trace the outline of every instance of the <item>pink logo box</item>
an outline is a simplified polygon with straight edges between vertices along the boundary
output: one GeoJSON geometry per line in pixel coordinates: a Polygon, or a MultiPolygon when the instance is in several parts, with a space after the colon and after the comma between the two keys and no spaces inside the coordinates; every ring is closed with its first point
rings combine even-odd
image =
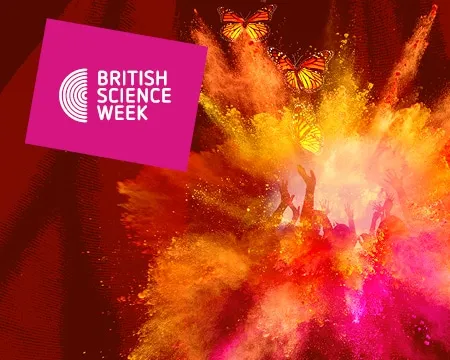
{"type": "Polygon", "coordinates": [[[190,44],[48,19],[46,24],[26,139],[25,143],[56,149],[178,170],[186,170],[192,139],[207,51],[206,47],[190,44]]]}

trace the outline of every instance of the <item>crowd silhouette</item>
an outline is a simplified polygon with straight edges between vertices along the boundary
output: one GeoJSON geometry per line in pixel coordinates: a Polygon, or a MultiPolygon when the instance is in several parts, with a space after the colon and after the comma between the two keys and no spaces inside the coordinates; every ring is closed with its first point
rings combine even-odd
{"type": "MultiPolygon", "coordinates": [[[[310,323],[306,342],[297,358],[306,359],[337,358],[383,358],[389,354],[390,358],[403,358],[407,353],[414,354],[423,351],[431,356],[444,357],[448,355],[445,342],[431,337],[430,327],[437,326],[434,317],[437,312],[441,319],[449,319],[449,312],[395,277],[390,271],[393,250],[397,243],[408,241],[411,237],[406,222],[391,213],[396,198],[407,215],[406,194],[400,177],[393,170],[387,173],[386,180],[395,191],[397,195],[387,193],[383,202],[374,204],[371,225],[368,231],[360,234],[356,234],[353,208],[349,203],[343,204],[348,223],[334,223],[329,219],[330,207],[327,201],[321,203],[321,210],[314,208],[316,177],[313,171],[307,172],[300,164],[297,169],[306,186],[304,201],[300,207],[293,204],[294,195],[289,194],[287,182],[281,182],[279,190],[281,201],[268,222],[277,229],[277,239],[281,242],[290,237],[292,241],[301,244],[294,260],[287,262],[278,257],[273,268],[282,275],[278,284],[288,280],[305,285],[309,282],[320,283],[317,294],[329,304],[325,323],[319,323],[315,320],[310,323]],[[287,224],[281,226],[284,213],[288,207],[293,214],[287,224]],[[370,346],[364,349],[362,343],[370,341],[370,346]],[[400,343],[408,344],[403,348],[399,348],[400,343]],[[346,331],[354,332],[346,338],[346,331]],[[352,336],[354,341],[348,341],[352,336]]],[[[272,274],[266,278],[272,285],[276,283],[272,274]]]]}

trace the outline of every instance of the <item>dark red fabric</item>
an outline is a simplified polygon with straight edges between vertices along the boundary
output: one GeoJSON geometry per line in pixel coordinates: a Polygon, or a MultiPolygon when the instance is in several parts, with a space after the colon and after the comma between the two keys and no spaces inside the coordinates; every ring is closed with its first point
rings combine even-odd
{"type": "MultiPolygon", "coordinates": [[[[116,192],[116,182],[136,175],[140,167],[132,164],[28,146],[24,142],[44,23],[47,17],[173,39],[172,25],[176,14],[180,37],[190,19],[194,5],[214,27],[219,25],[215,7],[220,4],[207,1],[173,1],[129,0],[11,1],[1,5],[2,20],[2,60],[0,106],[1,201],[0,216],[0,360],[44,359],[118,359],[126,356],[136,340],[134,334],[143,318],[145,309],[124,304],[116,299],[141,291],[146,279],[147,259],[129,244],[120,220],[120,209],[117,205],[125,200],[116,192]]],[[[330,19],[330,13],[338,14],[337,27],[356,35],[356,54],[358,67],[364,71],[363,79],[373,81],[378,92],[397,58],[419,15],[427,13],[431,7],[431,0],[333,0],[308,2],[292,0],[279,2],[276,38],[272,44],[305,47],[309,45],[321,46],[325,27],[330,19]]],[[[440,92],[450,73],[447,60],[450,56],[450,3],[446,0],[435,0],[440,6],[437,22],[432,30],[430,47],[424,58],[419,81],[424,87],[423,98],[428,101],[440,92]]],[[[258,2],[224,2],[249,10],[258,2]]]]}
{"type": "Polygon", "coordinates": [[[1,79],[9,82],[0,93],[0,109],[3,128],[0,135],[1,166],[0,247],[0,360],[41,359],[118,359],[122,353],[125,358],[135,341],[134,333],[139,323],[139,309],[122,305],[118,298],[141,291],[146,278],[147,264],[127,243],[126,233],[121,225],[119,203],[123,202],[116,189],[116,182],[136,175],[141,167],[132,164],[28,146],[24,142],[39,54],[39,44],[47,17],[166,38],[173,38],[172,26],[176,4],[171,1],[107,1],[75,0],[67,4],[50,1],[41,3],[29,1],[28,4],[10,2],[5,40],[10,54],[1,79]],[[11,35],[19,30],[17,37],[11,35]]]}

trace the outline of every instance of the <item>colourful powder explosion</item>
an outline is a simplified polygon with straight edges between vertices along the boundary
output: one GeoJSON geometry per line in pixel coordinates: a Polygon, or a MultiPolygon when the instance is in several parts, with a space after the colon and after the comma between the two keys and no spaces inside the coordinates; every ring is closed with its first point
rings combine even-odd
{"type": "Polygon", "coordinates": [[[151,255],[148,286],[140,296],[148,305],[148,318],[139,332],[140,342],[130,355],[129,360],[166,359],[403,359],[448,358],[450,351],[450,266],[448,233],[450,170],[447,161],[450,121],[450,96],[444,94],[433,108],[404,100],[417,71],[437,9],[433,7],[429,15],[420,20],[387,84],[381,101],[371,98],[371,84],[360,86],[348,48],[351,44],[349,34],[344,34],[318,99],[306,94],[294,95],[285,84],[281,74],[267,56],[263,45],[251,44],[244,38],[232,44],[228,53],[223,52],[215,34],[198,17],[192,32],[194,42],[208,47],[209,53],[200,102],[212,125],[198,136],[215,145],[211,151],[191,154],[189,171],[185,174],[146,167],[136,179],[119,184],[120,192],[128,196],[124,221],[137,238],[142,251],[151,255]],[[325,138],[324,151],[318,157],[302,150],[292,132],[293,117],[305,118],[319,125],[325,138]],[[307,204],[315,199],[316,207],[326,198],[322,211],[308,212],[307,204]],[[317,184],[308,176],[310,168],[314,171],[317,184]],[[305,174],[297,169],[298,163],[308,170],[305,174]],[[291,221],[293,214],[299,215],[300,221],[291,221]]]}

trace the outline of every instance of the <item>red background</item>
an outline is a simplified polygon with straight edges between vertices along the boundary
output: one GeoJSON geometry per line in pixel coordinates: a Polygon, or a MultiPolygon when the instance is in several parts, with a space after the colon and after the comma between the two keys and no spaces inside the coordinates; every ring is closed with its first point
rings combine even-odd
{"type": "MultiPolygon", "coordinates": [[[[0,359],[118,359],[120,354],[126,356],[137,340],[134,334],[145,315],[143,308],[119,302],[118,298],[139,292],[146,279],[147,259],[128,243],[125,231],[120,222],[120,209],[117,204],[124,201],[117,193],[116,182],[136,175],[140,167],[132,164],[28,146],[24,142],[44,23],[47,17],[166,38],[174,38],[183,32],[195,6],[208,22],[218,27],[217,5],[231,5],[246,12],[257,5],[257,1],[213,3],[204,1],[100,0],[85,0],[33,1],[4,1],[1,6],[2,69],[0,73],[0,152],[1,156],[0,177],[0,359]]],[[[337,25],[344,30],[351,25],[351,33],[358,36],[356,56],[364,78],[373,82],[377,93],[400,53],[403,42],[410,36],[418,16],[429,12],[432,2],[427,0],[334,0],[306,2],[293,1],[279,1],[279,20],[286,16],[286,21],[277,25],[283,42],[292,46],[319,45],[332,8],[339,14],[337,25]],[[350,21],[354,14],[357,21],[350,21]]],[[[437,22],[432,30],[430,46],[423,60],[418,82],[424,88],[420,99],[430,103],[442,92],[450,73],[447,60],[450,56],[450,1],[436,0],[439,7],[437,22]]],[[[194,140],[194,151],[199,145],[194,140]]]]}

